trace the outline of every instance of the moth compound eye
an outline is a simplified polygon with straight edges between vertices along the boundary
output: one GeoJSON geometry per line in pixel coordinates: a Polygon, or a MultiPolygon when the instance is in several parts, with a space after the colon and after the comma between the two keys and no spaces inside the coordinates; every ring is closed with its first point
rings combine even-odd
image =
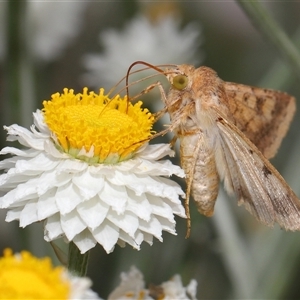
{"type": "Polygon", "coordinates": [[[178,75],[173,78],[173,84],[172,82],[173,87],[179,90],[182,90],[187,86],[188,82],[188,77],[184,75],[178,75]]]}

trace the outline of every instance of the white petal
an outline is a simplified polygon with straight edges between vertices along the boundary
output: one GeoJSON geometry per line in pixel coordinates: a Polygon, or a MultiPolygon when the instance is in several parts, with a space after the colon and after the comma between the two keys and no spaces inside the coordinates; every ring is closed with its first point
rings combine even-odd
{"type": "MultiPolygon", "coordinates": [[[[151,234],[149,234],[145,232],[143,232],[144,240],[146,242],[151,246],[153,245],[153,235],[151,234]]],[[[162,242],[163,240],[164,239],[159,240],[162,242]]]]}
{"type": "Polygon", "coordinates": [[[169,205],[166,204],[161,198],[153,196],[154,195],[147,195],[148,200],[151,205],[153,214],[160,216],[169,220],[170,221],[174,221],[174,218],[172,210],[169,205]]]}
{"type": "Polygon", "coordinates": [[[56,175],[55,172],[51,171],[53,172],[44,172],[41,176],[27,180],[27,182],[22,184],[19,184],[15,190],[15,194],[14,199],[15,202],[21,201],[39,196],[43,195],[48,190],[54,186],[59,186],[70,180],[70,178],[69,178],[63,174],[60,176],[56,175]]]}
{"type": "Polygon", "coordinates": [[[107,216],[107,219],[117,226],[117,227],[122,228],[123,231],[127,233],[130,237],[134,237],[134,235],[139,225],[139,223],[138,219],[136,215],[129,211],[125,211],[125,213],[121,215],[119,215],[115,212],[114,211],[110,211],[107,216]]]}
{"type": "Polygon", "coordinates": [[[139,230],[136,232],[134,237],[129,236],[127,233],[121,230],[120,229],[119,239],[122,240],[133,247],[134,249],[139,250],[140,250],[140,246],[144,239],[144,235],[139,230]]]}
{"type": "Polygon", "coordinates": [[[35,157],[28,160],[21,160],[17,161],[15,168],[16,168],[17,173],[22,173],[28,170],[35,171],[34,174],[37,174],[41,172],[45,172],[46,171],[55,169],[58,164],[58,161],[51,160],[43,153],[41,153],[35,157]]]}
{"type": "Polygon", "coordinates": [[[54,140],[45,140],[44,145],[44,151],[51,157],[55,159],[70,159],[70,156],[66,153],[59,151],[56,147],[53,141],[54,140]]]}
{"type": "Polygon", "coordinates": [[[24,207],[21,213],[20,218],[20,226],[24,228],[25,227],[30,224],[38,221],[37,209],[37,205],[36,201],[29,201],[24,207]]]}
{"type": "Polygon", "coordinates": [[[80,174],[73,177],[72,182],[77,186],[80,191],[80,193],[84,199],[90,199],[92,198],[100,192],[104,185],[104,178],[99,176],[92,176],[92,174],[88,172],[84,172],[83,174],[80,174]]]}
{"type": "Polygon", "coordinates": [[[159,240],[162,241],[162,227],[160,223],[157,219],[158,218],[152,218],[150,221],[146,222],[142,220],[140,220],[139,225],[139,229],[144,232],[150,234],[155,237],[159,240]]]}
{"type": "Polygon", "coordinates": [[[47,241],[51,241],[60,237],[63,236],[64,233],[61,227],[60,220],[60,216],[58,213],[50,217],[45,220],[44,231],[44,239],[47,241]]]}
{"type": "Polygon", "coordinates": [[[175,228],[175,222],[176,224],[175,220],[171,221],[162,217],[158,216],[156,217],[162,227],[163,230],[168,232],[174,235],[177,235],[175,228]]]}
{"type": "Polygon", "coordinates": [[[4,195],[5,196],[0,197],[0,208],[8,208],[13,202],[14,204],[14,199],[16,191],[14,190],[12,190],[10,191],[4,195]]]}
{"type": "Polygon", "coordinates": [[[17,207],[19,208],[15,208],[8,211],[5,219],[6,222],[10,222],[15,220],[19,220],[20,218],[20,217],[23,207],[17,207]]]}
{"type": "MultiPolygon", "coordinates": [[[[0,152],[1,155],[9,154],[16,155],[18,156],[27,158],[28,157],[34,157],[40,153],[41,152],[33,149],[29,149],[25,150],[12,147],[4,147],[0,152]]],[[[15,157],[14,159],[16,159],[15,157]]]]}
{"type": "Polygon", "coordinates": [[[82,221],[78,214],[76,210],[73,210],[73,211],[65,215],[61,215],[61,227],[66,236],[69,241],[72,241],[75,236],[76,235],[83,231],[86,227],[85,223],[82,221]]]}
{"type": "Polygon", "coordinates": [[[88,169],[90,173],[95,175],[98,176],[103,176],[104,178],[107,177],[114,176],[115,170],[116,169],[115,165],[110,165],[100,164],[98,165],[94,165],[88,166],[88,169]]]}
{"type": "MultiPolygon", "coordinates": [[[[131,299],[136,299],[140,298],[140,293],[145,287],[145,285],[142,274],[136,267],[132,266],[129,272],[125,273],[121,273],[121,282],[119,286],[108,296],[108,300],[124,299],[125,295],[129,295],[133,294],[131,299]]],[[[130,299],[129,296],[128,299],[130,299]]]]}
{"type": "Polygon", "coordinates": [[[131,173],[123,173],[116,171],[114,177],[110,178],[108,178],[109,181],[116,185],[126,185],[128,189],[129,188],[133,190],[138,195],[140,195],[144,193],[149,191],[161,196],[164,185],[162,185],[151,177],[149,176],[136,176],[135,174],[131,173]]]}
{"type": "Polygon", "coordinates": [[[192,279],[188,285],[187,287],[186,285],[186,290],[187,294],[191,295],[190,296],[190,299],[193,300],[197,300],[196,293],[197,295],[197,286],[198,284],[196,280],[194,279],[192,279]]]}
{"type": "Polygon", "coordinates": [[[56,204],[56,199],[55,197],[57,189],[56,188],[52,188],[52,189],[46,192],[46,193],[39,197],[39,199],[37,205],[37,211],[38,219],[41,220],[45,219],[51,216],[59,211],[59,210],[56,204]]]}
{"type": "Polygon", "coordinates": [[[64,173],[77,174],[82,172],[88,169],[88,164],[82,161],[75,159],[63,159],[65,160],[60,160],[60,162],[56,169],[57,172],[59,173],[63,172],[64,173]]]}
{"type": "Polygon", "coordinates": [[[141,163],[136,167],[135,172],[137,174],[150,174],[150,175],[154,174],[157,176],[170,176],[174,174],[179,177],[185,177],[185,174],[183,170],[178,166],[173,165],[170,161],[164,160],[166,161],[159,161],[155,162],[143,160],[141,160],[141,163]]]}
{"type": "Polygon", "coordinates": [[[99,227],[92,231],[94,237],[97,241],[98,243],[102,245],[106,252],[109,253],[113,251],[114,247],[115,243],[116,244],[119,237],[119,228],[113,224],[108,221],[104,221],[99,227]]]}
{"type": "Polygon", "coordinates": [[[74,237],[73,241],[80,250],[81,252],[81,254],[83,254],[87,251],[94,247],[97,243],[92,233],[87,229],[86,229],[74,237]]]}
{"type": "Polygon", "coordinates": [[[48,127],[44,121],[44,117],[41,111],[41,110],[38,109],[37,111],[33,113],[33,117],[35,126],[36,126],[43,135],[44,136],[50,136],[50,131],[48,127]]]}
{"type": "Polygon", "coordinates": [[[165,184],[166,187],[165,192],[166,197],[175,203],[179,203],[180,201],[178,196],[180,195],[180,196],[184,197],[185,195],[185,194],[182,190],[179,184],[167,178],[161,177],[160,176],[160,181],[165,184]]]}
{"type": "Polygon", "coordinates": [[[170,199],[168,199],[164,198],[164,202],[172,209],[173,213],[183,218],[186,218],[186,215],[184,207],[183,208],[182,203],[178,198],[178,202],[176,203],[173,202],[175,201],[170,201],[170,199]]]}
{"type": "Polygon", "coordinates": [[[35,185],[31,185],[29,182],[28,185],[24,184],[19,184],[17,188],[12,190],[9,192],[4,196],[0,198],[0,205],[2,208],[6,208],[13,205],[15,207],[18,205],[22,205],[21,203],[25,200],[31,199],[35,199],[37,198],[36,187],[35,185]]]}
{"type": "Polygon", "coordinates": [[[152,208],[145,194],[138,196],[132,191],[128,189],[128,202],[126,208],[126,210],[130,211],[134,213],[141,219],[147,221],[149,221],[152,213],[152,208]]]}
{"type": "Polygon", "coordinates": [[[105,182],[104,187],[100,192],[99,195],[100,199],[112,207],[112,209],[116,211],[119,214],[124,212],[127,199],[128,199],[128,195],[127,194],[126,189],[124,186],[120,186],[112,185],[108,182],[105,182]]]}
{"type": "Polygon", "coordinates": [[[130,159],[132,160],[124,161],[116,165],[115,170],[123,172],[134,172],[139,165],[140,165],[141,161],[142,160],[134,159],[130,159]]]}
{"type": "Polygon", "coordinates": [[[68,299],[73,300],[79,300],[83,299],[94,300],[104,300],[100,298],[99,298],[97,294],[90,289],[91,285],[92,287],[92,282],[89,278],[85,277],[76,277],[72,276],[70,289],[71,293],[68,298],[68,299]]]}
{"type": "Polygon", "coordinates": [[[81,203],[82,200],[79,193],[77,188],[72,183],[68,183],[68,184],[58,188],[56,194],[55,199],[56,197],[56,204],[61,214],[64,215],[70,212],[75,209],[76,206],[81,203]]]}
{"type": "Polygon", "coordinates": [[[147,160],[158,160],[162,158],[167,155],[172,156],[174,156],[175,152],[171,149],[169,144],[155,144],[153,145],[149,145],[146,147],[141,151],[137,152],[137,157],[147,160]]]}
{"type": "Polygon", "coordinates": [[[38,150],[43,150],[44,146],[44,140],[42,139],[37,139],[34,134],[27,129],[18,125],[15,124],[8,127],[4,125],[4,129],[6,129],[9,135],[7,139],[9,141],[17,141],[21,144],[29,148],[32,148],[38,150]]]}
{"type": "Polygon", "coordinates": [[[0,169],[3,170],[3,169],[5,170],[9,170],[10,168],[14,168],[16,161],[20,158],[16,157],[13,157],[5,159],[0,162],[0,169]]]}
{"type": "Polygon", "coordinates": [[[93,230],[97,227],[103,222],[107,215],[107,213],[109,209],[109,205],[105,203],[97,196],[89,200],[82,203],[77,206],[77,210],[80,216],[85,223],[89,228],[93,230]]]}

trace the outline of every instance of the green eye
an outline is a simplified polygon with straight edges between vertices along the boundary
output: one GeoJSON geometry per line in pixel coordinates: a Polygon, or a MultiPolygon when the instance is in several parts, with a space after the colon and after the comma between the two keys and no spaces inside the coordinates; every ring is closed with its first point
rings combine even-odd
{"type": "Polygon", "coordinates": [[[173,78],[173,84],[172,82],[173,87],[179,90],[182,90],[187,86],[188,82],[188,77],[184,75],[178,75],[173,78]]]}

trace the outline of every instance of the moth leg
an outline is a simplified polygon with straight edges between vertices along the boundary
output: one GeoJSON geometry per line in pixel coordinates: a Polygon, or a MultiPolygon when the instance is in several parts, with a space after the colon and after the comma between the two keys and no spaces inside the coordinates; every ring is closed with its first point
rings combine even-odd
{"type": "Polygon", "coordinates": [[[167,107],[164,107],[163,109],[158,112],[153,114],[155,118],[156,121],[160,119],[167,111],[167,107]]]}
{"type": "Polygon", "coordinates": [[[138,94],[131,98],[130,97],[130,101],[134,100],[150,92],[151,90],[160,85],[161,87],[161,83],[159,82],[155,82],[157,83],[154,83],[150,85],[143,90],[139,93],[138,94]]]}
{"type": "MultiPolygon", "coordinates": [[[[186,173],[187,179],[186,183],[187,185],[186,193],[185,206],[185,210],[187,218],[187,228],[186,237],[184,238],[189,238],[191,230],[191,221],[189,203],[191,192],[194,175],[194,172],[196,163],[197,156],[202,143],[199,139],[195,148],[192,159],[194,163],[192,164],[193,166],[189,171],[187,175],[186,173]]],[[[157,82],[157,87],[159,88],[161,95],[163,103],[168,103],[167,98],[167,96],[160,82],[157,82]]],[[[166,129],[164,134],[168,132],[169,131],[173,131],[173,128],[179,127],[177,126],[180,125],[181,120],[178,118],[179,119],[175,121],[166,129]]],[[[177,136],[175,135],[171,141],[170,143],[172,147],[174,146],[175,142],[176,142],[177,136]]]]}
{"type": "Polygon", "coordinates": [[[155,134],[154,133],[151,137],[150,136],[148,140],[151,140],[157,137],[162,136],[169,132],[170,132],[169,126],[167,129],[166,127],[166,129],[159,132],[155,134]]]}
{"type": "MultiPolygon", "coordinates": [[[[192,175],[190,174],[188,176],[187,182],[186,180],[187,186],[186,193],[185,206],[185,210],[187,218],[187,229],[185,239],[186,237],[186,239],[190,237],[191,227],[191,220],[189,204],[190,196],[191,192],[192,180],[193,182],[192,175]]],[[[192,172],[188,172],[190,173],[192,172]]]]}
{"type": "Polygon", "coordinates": [[[194,178],[195,169],[196,165],[196,162],[200,148],[202,144],[202,140],[200,138],[197,143],[193,153],[191,166],[188,171],[188,174],[186,174],[187,179],[186,182],[187,186],[186,190],[185,209],[187,217],[187,229],[185,239],[186,237],[186,239],[190,237],[191,227],[191,220],[189,204],[190,200],[192,185],[194,178]]]}
{"type": "Polygon", "coordinates": [[[171,147],[173,148],[177,140],[177,136],[175,134],[174,136],[170,142],[171,147]]]}

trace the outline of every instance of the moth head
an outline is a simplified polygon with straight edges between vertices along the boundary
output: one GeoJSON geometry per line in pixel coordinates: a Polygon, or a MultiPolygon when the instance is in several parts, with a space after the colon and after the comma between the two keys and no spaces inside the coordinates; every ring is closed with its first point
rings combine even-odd
{"type": "Polygon", "coordinates": [[[178,75],[177,75],[173,78],[172,85],[175,89],[180,90],[182,90],[186,88],[188,84],[188,77],[186,75],[180,74],[178,75]]]}

